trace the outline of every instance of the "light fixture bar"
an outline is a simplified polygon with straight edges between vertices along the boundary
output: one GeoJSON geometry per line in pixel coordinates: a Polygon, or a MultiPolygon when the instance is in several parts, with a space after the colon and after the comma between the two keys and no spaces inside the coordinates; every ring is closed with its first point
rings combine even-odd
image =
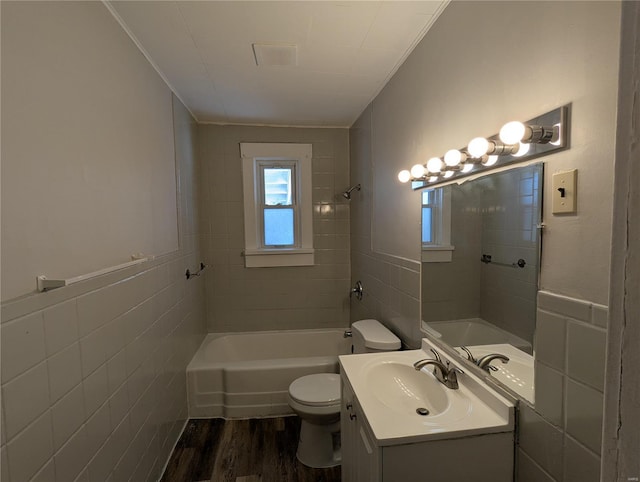
{"type": "Polygon", "coordinates": [[[412,190],[429,189],[445,184],[450,184],[470,176],[474,176],[513,164],[519,164],[569,148],[569,119],[570,103],[524,122],[510,122],[504,125],[500,133],[488,138],[475,138],[464,148],[449,150],[443,158],[433,157],[419,170],[415,165],[411,172],[403,170],[399,178],[401,182],[411,182],[412,190]]]}

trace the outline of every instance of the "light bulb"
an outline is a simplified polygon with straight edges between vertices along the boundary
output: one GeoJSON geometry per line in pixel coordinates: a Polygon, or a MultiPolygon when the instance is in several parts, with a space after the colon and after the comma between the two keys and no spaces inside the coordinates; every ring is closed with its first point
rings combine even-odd
{"type": "Polygon", "coordinates": [[[411,175],[410,171],[406,170],[403,170],[398,173],[398,180],[402,183],[406,183],[411,179],[411,175]]]}
{"type": "Polygon", "coordinates": [[[521,157],[525,155],[529,152],[530,148],[530,144],[521,143],[520,142],[518,151],[512,154],[515,157],[521,157]]]}
{"type": "Polygon", "coordinates": [[[471,163],[467,163],[463,165],[461,173],[467,173],[471,171],[473,169],[474,165],[471,163]]]}
{"type": "Polygon", "coordinates": [[[428,160],[427,164],[427,168],[429,172],[436,173],[440,172],[442,168],[443,164],[440,158],[435,157],[428,160]]]}
{"type": "Polygon", "coordinates": [[[488,152],[489,146],[489,142],[486,138],[478,137],[471,140],[468,145],[468,151],[470,155],[476,158],[480,158],[488,152]]]}
{"type": "Polygon", "coordinates": [[[444,178],[451,178],[449,177],[453,176],[454,172],[452,171],[445,171],[445,173],[443,175],[444,178]]]}
{"type": "Polygon", "coordinates": [[[416,178],[420,178],[424,176],[426,172],[425,167],[421,164],[415,164],[411,169],[410,173],[412,177],[416,178]]]}
{"type": "Polygon", "coordinates": [[[494,155],[492,156],[487,156],[486,159],[483,159],[482,164],[482,165],[487,167],[490,166],[494,165],[498,160],[498,156],[494,155]]]}
{"type": "Polygon", "coordinates": [[[458,150],[453,149],[446,152],[444,157],[444,161],[447,166],[453,167],[458,165],[466,159],[466,155],[458,150]]]}
{"type": "Polygon", "coordinates": [[[428,181],[432,183],[437,181],[438,180],[438,176],[432,176],[430,177],[429,177],[428,181]]]}
{"type": "Polygon", "coordinates": [[[500,140],[506,144],[512,145],[519,143],[524,138],[526,131],[526,126],[520,122],[516,121],[512,121],[505,124],[501,129],[499,134],[500,140]]]}

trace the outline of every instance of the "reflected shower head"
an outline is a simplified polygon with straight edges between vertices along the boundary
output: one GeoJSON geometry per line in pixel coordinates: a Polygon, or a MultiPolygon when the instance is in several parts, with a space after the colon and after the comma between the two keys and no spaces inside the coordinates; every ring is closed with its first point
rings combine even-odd
{"type": "Polygon", "coordinates": [[[360,191],[361,189],[361,184],[358,184],[354,186],[343,192],[342,191],[342,195],[345,199],[350,200],[351,198],[351,192],[354,190],[360,191]]]}

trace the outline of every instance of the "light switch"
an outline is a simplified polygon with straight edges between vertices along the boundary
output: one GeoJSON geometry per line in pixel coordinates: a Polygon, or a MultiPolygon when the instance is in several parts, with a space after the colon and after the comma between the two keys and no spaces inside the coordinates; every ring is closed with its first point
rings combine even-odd
{"type": "Polygon", "coordinates": [[[552,214],[575,214],[577,211],[577,169],[568,171],[555,173],[552,176],[552,214]]]}

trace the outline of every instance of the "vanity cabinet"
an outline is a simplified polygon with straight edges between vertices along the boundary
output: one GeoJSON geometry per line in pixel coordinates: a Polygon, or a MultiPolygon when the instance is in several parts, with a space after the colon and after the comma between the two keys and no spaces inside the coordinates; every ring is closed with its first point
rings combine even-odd
{"type": "Polygon", "coordinates": [[[365,414],[344,372],[342,378],[341,436],[342,450],[342,482],[448,482],[462,480],[501,482],[512,482],[514,478],[514,436],[513,432],[496,433],[467,437],[417,442],[380,445],[375,437],[365,414]]]}
{"type": "Polygon", "coordinates": [[[381,480],[381,456],[379,448],[375,444],[375,439],[366,423],[366,419],[354,393],[349,384],[342,379],[342,388],[341,429],[342,459],[342,482],[373,482],[381,480]]]}

